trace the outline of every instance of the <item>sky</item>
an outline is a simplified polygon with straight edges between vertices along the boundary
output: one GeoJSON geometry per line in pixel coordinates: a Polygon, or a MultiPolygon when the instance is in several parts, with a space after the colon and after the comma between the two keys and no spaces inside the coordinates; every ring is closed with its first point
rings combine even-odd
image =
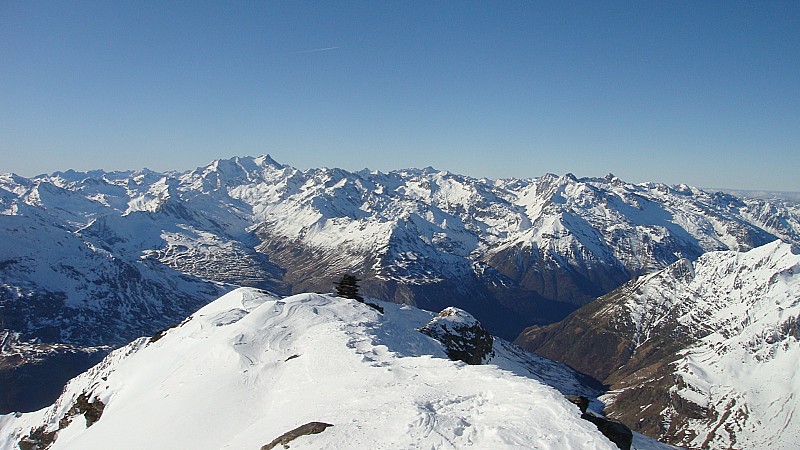
{"type": "Polygon", "coordinates": [[[800,192],[800,1],[642,1],[620,2],[520,1],[263,1],[5,1],[0,2],[0,171],[29,176],[59,170],[124,169],[188,170],[224,157],[269,154],[278,161],[301,169],[324,167],[388,170],[428,166],[476,177],[501,178],[571,173],[580,177],[613,174],[629,182],[650,181],[706,187],[800,192]]]}

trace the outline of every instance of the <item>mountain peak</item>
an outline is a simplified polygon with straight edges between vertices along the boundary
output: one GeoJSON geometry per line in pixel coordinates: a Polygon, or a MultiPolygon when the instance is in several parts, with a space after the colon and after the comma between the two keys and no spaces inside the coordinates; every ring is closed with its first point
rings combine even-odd
{"type": "Polygon", "coordinates": [[[256,164],[262,167],[271,167],[277,169],[281,169],[289,166],[281,164],[272,158],[269,154],[265,154],[257,157],[253,159],[256,164]]]}

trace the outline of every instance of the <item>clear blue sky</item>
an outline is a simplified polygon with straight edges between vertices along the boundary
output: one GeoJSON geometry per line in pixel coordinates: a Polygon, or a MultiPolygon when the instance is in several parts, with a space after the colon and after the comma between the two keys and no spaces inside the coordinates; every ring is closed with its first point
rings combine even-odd
{"type": "Polygon", "coordinates": [[[276,160],[299,168],[322,167],[392,169],[429,166],[480,177],[534,177],[548,172],[600,177],[610,172],[630,182],[657,181],[708,187],[800,191],[800,1],[697,1],[567,2],[563,1],[333,2],[24,1],[0,1],[0,171],[29,175],[73,168],[184,170],[235,155],[271,154],[276,160]]]}

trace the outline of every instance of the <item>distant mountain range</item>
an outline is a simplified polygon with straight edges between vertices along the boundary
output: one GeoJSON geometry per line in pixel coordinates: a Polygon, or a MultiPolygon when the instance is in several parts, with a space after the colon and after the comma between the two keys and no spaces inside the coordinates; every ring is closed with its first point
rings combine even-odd
{"type": "MultiPolygon", "coordinates": [[[[611,175],[604,178],[580,178],[548,174],[537,178],[494,180],[472,178],[430,168],[380,172],[327,169],[298,170],[264,156],[220,160],[188,172],[62,172],[30,178],[0,174],[0,324],[14,336],[14,350],[41,344],[62,344],[80,347],[117,346],[171,325],[236,286],[251,286],[280,294],[332,291],[333,282],[346,272],[359,276],[364,295],[435,311],[454,305],[471,312],[495,334],[512,340],[526,326],[556,322],[579,307],[638,276],[660,270],[681,259],[695,260],[710,250],[746,251],[774,241],[800,243],[800,206],[792,201],[749,199],[682,186],[627,183],[611,175]]],[[[27,361],[22,351],[9,350],[1,356],[18,355],[13,363],[0,357],[0,376],[27,361]]]]}
{"type": "Polygon", "coordinates": [[[718,188],[711,189],[705,188],[703,189],[712,192],[722,192],[739,197],[754,198],[765,199],[769,200],[778,199],[786,200],[794,202],[800,202],[800,192],[782,191],[747,190],[738,189],[718,188]]]}

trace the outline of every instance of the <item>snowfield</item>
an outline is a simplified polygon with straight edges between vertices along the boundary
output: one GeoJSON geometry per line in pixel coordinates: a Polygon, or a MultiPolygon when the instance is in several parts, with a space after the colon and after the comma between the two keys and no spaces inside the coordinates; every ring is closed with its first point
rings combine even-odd
{"type": "Polygon", "coordinates": [[[19,440],[44,424],[46,432],[59,429],[52,449],[258,449],[286,432],[313,421],[334,425],[317,434],[302,436],[291,442],[292,448],[370,449],[523,448],[552,449],[616,449],[592,424],[579,418],[581,412],[555,389],[537,381],[537,368],[567,391],[579,393],[581,386],[568,369],[553,363],[537,366],[535,359],[524,360],[506,343],[495,345],[495,354],[488,365],[472,366],[448,360],[442,344],[417,331],[435,315],[412,307],[383,303],[385,314],[352,300],[317,294],[302,294],[280,299],[253,288],[239,288],[201,309],[183,323],[154,338],[142,338],[112,353],[103,362],[71,381],[55,405],[33,413],[0,417],[0,450],[15,448],[19,440]],[[99,420],[88,428],[83,416],[68,413],[81,394],[105,405],[99,420]]]}

